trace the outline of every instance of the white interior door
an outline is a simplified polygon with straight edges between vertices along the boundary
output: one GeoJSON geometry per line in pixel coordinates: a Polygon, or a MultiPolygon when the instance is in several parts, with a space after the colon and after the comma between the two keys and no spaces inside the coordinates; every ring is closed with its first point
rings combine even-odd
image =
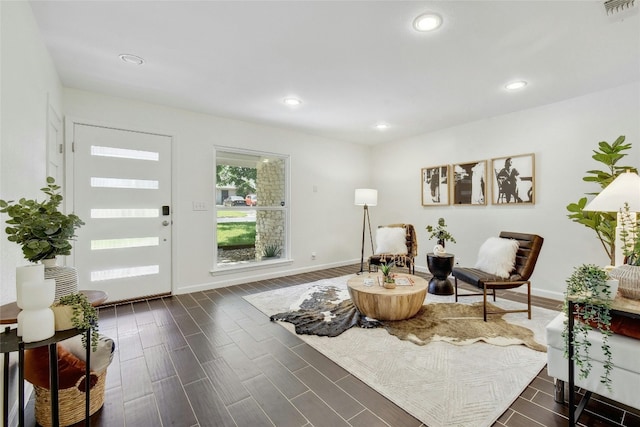
{"type": "Polygon", "coordinates": [[[74,157],[73,166],[73,197],[74,211],[86,224],[78,230],[78,238],[74,245],[74,264],[78,271],[80,289],[95,289],[107,292],[110,302],[137,298],[171,292],[171,137],[160,135],[74,123],[73,128],[74,157]]]}

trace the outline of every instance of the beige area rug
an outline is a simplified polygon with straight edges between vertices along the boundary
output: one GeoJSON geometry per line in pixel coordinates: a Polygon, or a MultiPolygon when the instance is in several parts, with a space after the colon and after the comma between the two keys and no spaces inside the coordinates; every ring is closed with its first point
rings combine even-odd
{"type": "MultiPolygon", "coordinates": [[[[312,335],[297,335],[304,341],[430,427],[479,427],[492,425],[536,376],[546,363],[546,353],[533,350],[523,345],[499,346],[480,341],[469,345],[456,345],[442,341],[431,342],[426,345],[418,345],[389,334],[384,328],[367,329],[354,327],[336,337],[323,337],[312,335]]],[[[346,283],[350,275],[246,296],[246,300],[267,315],[295,310],[313,293],[330,286],[338,288],[337,300],[349,299],[346,283]]],[[[545,345],[545,326],[556,316],[558,312],[533,307],[532,321],[527,319],[526,313],[504,314],[505,321],[531,330],[537,343],[545,345]]],[[[428,295],[424,304],[453,302],[453,297],[428,295]]],[[[503,308],[518,308],[523,304],[498,299],[496,305],[503,308]]],[[[285,322],[278,323],[294,334],[294,326],[285,322]]],[[[477,301],[476,296],[461,300],[470,303],[477,301]]]]}

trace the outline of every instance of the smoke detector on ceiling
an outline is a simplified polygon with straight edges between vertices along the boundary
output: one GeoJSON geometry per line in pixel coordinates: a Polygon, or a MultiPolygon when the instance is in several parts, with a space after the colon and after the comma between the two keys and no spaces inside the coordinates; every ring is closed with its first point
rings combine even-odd
{"type": "Polygon", "coordinates": [[[607,15],[615,14],[623,11],[634,6],[635,6],[636,0],[605,0],[604,4],[607,15]]]}

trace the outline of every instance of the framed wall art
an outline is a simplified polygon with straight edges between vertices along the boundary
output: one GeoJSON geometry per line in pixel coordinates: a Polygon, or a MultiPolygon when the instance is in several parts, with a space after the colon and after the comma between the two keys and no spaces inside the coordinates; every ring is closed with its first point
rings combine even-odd
{"type": "Polygon", "coordinates": [[[456,164],[452,165],[453,183],[453,203],[459,205],[486,205],[487,184],[486,173],[487,160],[456,164]]]}
{"type": "Polygon", "coordinates": [[[449,205],[449,165],[443,165],[441,166],[437,166],[421,168],[422,184],[422,206],[449,205]]]}
{"type": "Polygon", "coordinates": [[[495,158],[491,160],[492,170],[491,169],[492,181],[492,204],[504,205],[515,204],[535,204],[535,155],[532,153],[507,157],[495,158]]]}

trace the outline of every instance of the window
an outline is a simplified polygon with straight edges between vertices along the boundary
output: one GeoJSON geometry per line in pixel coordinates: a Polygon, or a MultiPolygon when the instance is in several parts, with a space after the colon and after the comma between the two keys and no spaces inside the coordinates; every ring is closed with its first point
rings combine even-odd
{"type": "Polygon", "coordinates": [[[215,247],[216,269],[239,268],[260,263],[289,258],[288,247],[288,156],[227,148],[217,148],[215,154],[216,175],[215,182],[216,243],[215,247]]]}

